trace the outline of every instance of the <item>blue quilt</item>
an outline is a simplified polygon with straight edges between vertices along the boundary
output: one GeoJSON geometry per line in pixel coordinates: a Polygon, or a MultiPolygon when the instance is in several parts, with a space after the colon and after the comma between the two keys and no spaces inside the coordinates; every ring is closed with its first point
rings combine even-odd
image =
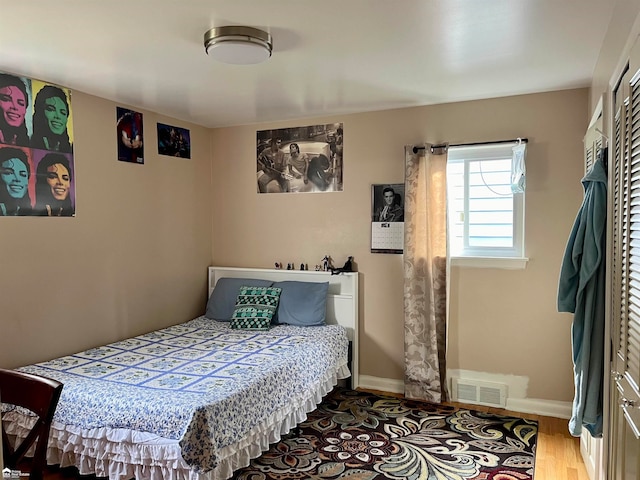
{"type": "Polygon", "coordinates": [[[266,332],[232,330],[228,324],[200,317],[188,322],[101,347],[26,367],[21,370],[57,379],[65,386],[53,421],[86,429],[100,428],[123,429],[152,433],[165,438],[179,440],[183,460],[199,473],[215,469],[219,449],[234,443],[267,418],[280,412],[330,376],[347,363],[348,342],[345,329],[336,325],[312,327],[277,326],[266,332]]]}

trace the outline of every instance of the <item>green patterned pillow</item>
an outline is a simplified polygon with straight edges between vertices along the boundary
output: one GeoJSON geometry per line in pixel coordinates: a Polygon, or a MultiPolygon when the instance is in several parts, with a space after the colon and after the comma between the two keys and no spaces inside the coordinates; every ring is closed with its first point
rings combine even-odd
{"type": "Polygon", "coordinates": [[[236,329],[261,330],[268,330],[278,305],[281,292],[281,288],[277,287],[269,287],[241,286],[236,300],[235,309],[231,318],[231,328],[236,329]]]}

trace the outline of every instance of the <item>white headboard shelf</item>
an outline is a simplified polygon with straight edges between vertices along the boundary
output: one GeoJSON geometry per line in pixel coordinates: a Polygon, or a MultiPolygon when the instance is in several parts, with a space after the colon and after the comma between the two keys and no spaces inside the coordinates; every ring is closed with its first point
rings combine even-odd
{"type": "Polygon", "coordinates": [[[345,273],[333,275],[329,272],[249,268],[210,266],[208,271],[209,296],[218,280],[223,277],[234,278],[246,278],[270,280],[274,282],[285,281],[318,282],[329,282],[327,305],[327,316],[326,323],[331,324],[338,324],[345,327],[351,344],[352,352],[352,361],[351,365],[352,375],[352,388],[358,388],[358,380],[358,276],[356,272],[345,273]]]}

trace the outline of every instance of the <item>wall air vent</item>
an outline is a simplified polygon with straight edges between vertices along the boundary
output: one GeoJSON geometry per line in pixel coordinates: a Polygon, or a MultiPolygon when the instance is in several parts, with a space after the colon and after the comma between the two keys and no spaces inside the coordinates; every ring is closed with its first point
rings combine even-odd
{"type": "Polygon", "coordinates": [[[499,407],[503,408],[506,406],[507,392],[507,385],[498,383],[482,382],[466,379],[452,378],[452,391],[453,401],[464,403],[470,403],[482,405],[499,407]]]}

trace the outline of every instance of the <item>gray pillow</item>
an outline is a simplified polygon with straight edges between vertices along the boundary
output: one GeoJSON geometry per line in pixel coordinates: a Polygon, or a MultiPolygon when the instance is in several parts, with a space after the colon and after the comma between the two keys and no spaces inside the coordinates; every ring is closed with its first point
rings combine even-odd
{"type": "Polygon", "coordinates": [[[326,312],[328,288],[329,282],[316,282],[282,281],[283,282],[273,282],[272,287],[280,287],[282,290],[278,307],[276,314],[275,322],[299,326],[317,326],[326,324],[326,312]]]}
{"type": "Polygon", "coordinates": [[[241,286],[260,287],[267,287],[271,286],[273,282],[269,280],[252,279],[242,278],[231,278],[223,277],[218,280],[208,300],[205,317],[220,321],[231,321],[232,316],[235,309],[236,301],[241,286]]]}

